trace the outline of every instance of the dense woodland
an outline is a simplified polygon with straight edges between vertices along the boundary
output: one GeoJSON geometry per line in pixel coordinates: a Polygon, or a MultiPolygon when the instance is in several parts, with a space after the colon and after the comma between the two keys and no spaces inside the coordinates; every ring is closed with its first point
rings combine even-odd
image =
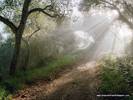
{"type": "Polygon", "coordinates": [[[133,100],[133,38],[132,34],[133,28],[133,0],[0,0],[0,28],[0,51],[0,100],[133,100]],[[113,96],[101,97],[96,95],[109,95],[125,95],[121,97],[113,96]],[[127,36],[123,42],[121,42],[119,32],[123,33],[122,37],[127,36]],[[110,19],[106,17],[108,17],[107,12],[109,12],[110,19]],[[55,84],[55,86],[49,86],[49,84],[55,84]],[[32,90],[35,86],[38,90],[32,90]],[[127,29],[123,30],[125,25],[127,29]],[[67,79],[72,81],[68,82],[67,83],[67,79]],[[113,30],[111,27],[115,25],[113,30]],[[126,35],[130,32],[130,36],[126,35]],[[35,96],[31,96],[33,92],[35,96]],[[109,52],[106,51],[107,47],[109,52]],[[72,86],[75,89],[71,89],[72,86]],[[115,31],[114,38],[113,35],[115,31]],[[109,42],[112,41],[112,44],[109,42]],[[103,50],[105,47],[105,51],[103,50]]]}

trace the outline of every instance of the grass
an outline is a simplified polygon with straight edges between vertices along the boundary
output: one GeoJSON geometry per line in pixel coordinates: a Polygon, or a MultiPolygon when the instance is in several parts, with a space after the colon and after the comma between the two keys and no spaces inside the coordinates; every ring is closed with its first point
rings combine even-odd
{"type": "Polygon", "coordinates": [[[99,90],[101,95],[102,94],[127,94],[131,96],[129,97],[121,100],[133,100],[133,96],[132,98],[133,92],[133,58],[129,57],[124,57],[122,58],[114,58],[104,59],[101,65],[102,70],[101,71],[101,84],[99,90]]]}
{"type": "Polygon", "coordinates": [[[74,63],[75,62],[75,58],[71,56],[66,56],[64,57],[51,62],[46,66],[48,67],[42,67],[38,69],[37,68],[30,70],[26,73],[27,77],[27,81],[39,79],[45,78],[45,79],[49,78],[53,76],[54,77],[56,73],[65,68],[65,67],[70,65],[74,63]]]}
{"type": "Polygon", "coordinates": [[[31,84],[37,81],[38,80],[50,80],[55,78],[56,74],[68,66],[74,64],[77,60],[76,56],[68,55],[55,60],[48,63],[47,66],[44,67],[44,66],[38,68],[30,69],[26,70],[28,71],[22,72],[18,71],[14,76],[9,76],[5,78],[5,79],[0,82],[0,100],[5,99],[3,98],[8,97],[9,93],[13,93],[17,90],[22,88],[27,84],[31,84]]]}

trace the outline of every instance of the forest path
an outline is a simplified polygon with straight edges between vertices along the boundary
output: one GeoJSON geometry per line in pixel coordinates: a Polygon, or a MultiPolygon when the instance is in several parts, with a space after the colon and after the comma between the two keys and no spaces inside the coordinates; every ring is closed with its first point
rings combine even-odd
{"type": "Polygon", "coordinates": [[[74,68],[64,73],[58,78],[49,83],[44,82],[40,82],[35,85],[29,87],[25,89],[20,91],[19,94],[21,94],[13,99],[14,100],[98,100],[95,98],[97,98],[96,96],[99,83],[100,82],[98,78],[99,72],[99,68],[95,61],[91,61],[93,62],[89,62],[76,67],[72,67],[74,68]]]}

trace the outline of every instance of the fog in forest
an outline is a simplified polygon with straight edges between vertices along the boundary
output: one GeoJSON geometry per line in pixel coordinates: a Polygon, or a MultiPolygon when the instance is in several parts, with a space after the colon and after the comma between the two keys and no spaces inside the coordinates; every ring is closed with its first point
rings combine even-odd
{"type": "MultiPolygon", "coordinates": [[[[64,25],[62,25],[54,31],[53,30],[53,34],[58,34],[57,37],[60,38],[60,37],[69,42],[70,38],[67,40],[66,36],[67,34],[67,37],[71,37],[74,36],[73,41],[74,43],[75,41],[74,47],[75,47],[73,51],[71,52],[74,52],[80,50],[87,50],[86,55],[88,55],[93,61],[93,59],[102,58],[103,56],[111,54],[116,56],[117,55],[118,57],[127,55],[127,54],[131,51],[126,49],[129,44],[131,43],[132,39],[132,30],[124,23],[119,20],[118,19],[119,15],[117,11],[116,10],[93,8],[88,12],[81,11],[79,10],[80,6],[80,0],[72,0],[72,10],[71,14],[70,19],[66,19],[66,22],[65,19],[63,24],[64,25]]],[[[71,47],[71,44],[68,44],[68,48],[71,47]]]]}
{"type": "Polygon", "coordinates": [[[0,100],[98,100],[101,98],[100,100],[130,100],[126,99],[121,99],[121,97],[131,97],[130,99],[133,100],[133,30],[133,4],[132,0],[0,0],[0,100]],[[105,99],[107,95],[109,99],[105,99]]]}
{"type": "MultiPolygon", "coordinates": [[[[71,52],[75,52],[81,50],[86,50],[87,48],[88,53],[85,55],[87,55],[93,59],[94,58],[101,57],[108,54],[113,54],[119,56],[125,55],[129,53],[130,51],[127,52],[125,51],[128,44],[131,42],[132,38],[132,32],[128,26],[124,23],[117,19],[119,16],[118,12],[115,10],[106,9],[100,8],[102,9],[96,8],[91,8],[89,12],[81,11],[80,10],[80,4],[82,0],[71,0],[70,3],[71,4],[69,9],[71,9],[70,16],[69,14],[68,18],[65,18],[63,23],[55,28],[50,32],[48,32],[49,36],[54,38],[56,42],[58,42],[63,45],[63,43],[68,42],[67,47],[67,48],[60,46],[57,43],[58,48],[58,52],[62,52],[64,48],[71,52]],[[91,52],[91,56],[90,54],[89,52],[91,52]]],[[[4,33],[6,34],[1,34],[1,37],[3,37],[3,39],[7,39],[8,35],[9,36],[11,35],[4,33]]],[[[40,38],[43,40],[43,38],[45,39],[46,35],[45,37],[46,34],[41,34],[40,38]]],[[[3,28],[4,30],[4,26],[2,23],[1,26],[1,33],[3,28]]],[[[43,24],[42,22],[41,25],[43,24]]],[[[43,33],[43,29],[42,32],[43,33]]]]}

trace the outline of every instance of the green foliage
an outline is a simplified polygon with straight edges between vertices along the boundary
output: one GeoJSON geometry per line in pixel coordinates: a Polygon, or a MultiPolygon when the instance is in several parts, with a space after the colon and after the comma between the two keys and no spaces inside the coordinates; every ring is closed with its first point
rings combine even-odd
{"type": "Polygon", "coordinates": [[[9,95],[9,93],[5,88],[0,86],[0,100],[12,100],[12,95],[9,95]]]}
{"type": "Polygon", "coordinates": [[[11,93],[12,93],[18,89],[21,89],[22,85],[22,81],[23,83],[24,81],[21,76],[20,78],[15,76],[16,77],[10,77],[7,79],[2,81],[4,82],[0,83],[7,88],[5,89],[10,92],[11,93]]]}
{"type": "Polygon", "coordinates": [[[0,100],[2,100],[6,97],[7,93],[5,89],[2,87],[0,87],[0,100]]]}
{"type": "MultiPolygon", "coordinates": [[[[132,95],[133,91],[133,58],[129,57],[125,57],[123,58],[109,59],[105,59],[101,66],[102,67],[101,76],[101,85],[99,89],[100,89],[100,93],[105,94],[127,94],[132,95]]],[[[132,96],[131,97],[132,99],[132,96]]]]}
{"type": "Polygon", "coordinates": [[[26,81],[31,83],[37,79],[49,79],[53,77],[55,77],[56,73],[58,73],[60,70],[64,69],[66,65],[68,66],[76,62],[74,61],[76,60],[75,57],[69,56],[65,56],[63,57],[48,63],[47,66],[48,67],[45,67],[35,68],[26,72],[26,81]]]}

